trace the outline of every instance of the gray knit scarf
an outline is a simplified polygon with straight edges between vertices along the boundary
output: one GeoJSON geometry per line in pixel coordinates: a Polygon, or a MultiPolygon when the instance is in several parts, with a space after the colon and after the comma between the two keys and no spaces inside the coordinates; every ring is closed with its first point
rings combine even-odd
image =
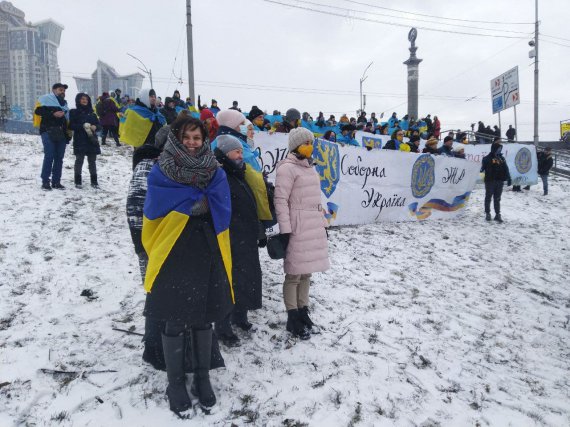
{"type": "Polygon", "coordinates": [[[203,145],[195,155],[189,153],[185,146],[177,139],[171,130],[168,135],[166,144],[158,162],[162,171],[166,176],[174,181],[202,189],[206,188],[210,182],[218,167],[218,164],[209,144],[205,141],[203,145]]]}

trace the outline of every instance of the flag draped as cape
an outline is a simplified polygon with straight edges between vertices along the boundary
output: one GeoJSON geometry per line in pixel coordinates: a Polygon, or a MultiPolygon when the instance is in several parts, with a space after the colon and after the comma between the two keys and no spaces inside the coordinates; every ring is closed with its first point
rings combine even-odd
{"type": "Polygon", "coordinates": [[[146,292],[151,292],[154,282],[164,263],[188,222],[192,220],[190,214],[193,205],[205,196],[208,202],[213,221],[214,229],[224,266],[230,286],[231,299],[235,303],[232,281],[232,262],[229,232],[229,227],[231,216],[231,197],[226,175],[222,168],[218,168],[207,188],[201,189],[173,181],[164,175],[158,164],[155,164],[148,177],[148,188],[143,213],[142,243],[148,255],[149,260],[145,278],[144,287],[146,292]]]}

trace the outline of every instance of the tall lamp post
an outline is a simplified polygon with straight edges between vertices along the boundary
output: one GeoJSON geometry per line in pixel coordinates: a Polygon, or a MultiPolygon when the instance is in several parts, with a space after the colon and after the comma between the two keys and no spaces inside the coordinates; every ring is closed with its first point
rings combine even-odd
{"type": "Polygon", "coordinates": [[[534,72],[534,131],[533,140],[535,145],[538,145],[539,139],[539,66],[538,68],[539,60],[539,31],[538,8],[538,0],[535,0],[535,35],[534,40],[529,41],[529,45],[534,47],[534,52],[530,51],[532,56],[533,52],[535,61],[534,63],[535,67],[534,72]]]}
{"type": "Polygon", "coordinates": [[[189,90],[189,95],[191,99],[194,104],[196,103],[195,94],[194,72],[193,53],[193,39],[192,34],[191,11],[191,0],[186,0],[187,20],[187,46],[188,68],[189,90]]]}
{"type": "Polygon", "coordinates": [[[363,110],[363,92],[362,87],[363,89],[363,83],[367,78],[369,76],[365,76],[365,75],[368,70],[373,64],[373,62],[371,62],[365,69],[360,80],[360,114],[363,110]]]}
{"type": "Polygon", "coordinates": [[[149,76],[150,81],[151,89],[153,88],[152,73],[152,71],[148,69],[147,68],[146,66],[140,59],[129,53],[126,54],[131,57],[140,63],[144,68],[142,68],[138,67],[138,68],[149,76]]]}

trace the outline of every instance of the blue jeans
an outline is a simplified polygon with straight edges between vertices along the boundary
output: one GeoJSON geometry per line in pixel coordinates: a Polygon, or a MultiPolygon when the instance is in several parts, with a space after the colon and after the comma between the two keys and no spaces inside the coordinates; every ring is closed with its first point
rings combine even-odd
{"type": "Polygon", "coordinates": [[[540,177],[542,180],[543,185],[543,189],[544,195],[547,195],[548,193],[548,174],[541,174],[540,177]]]}
{"type": "Polygon", "coordinates": [[[42,132],[41,137],[44,149],[44,157],[41,174],[41,177],[43,184],[50,183],[50,175],[52,184],[59,184],[61,179],[63,160],[67,143],[66,141],[56,142],[52,142],[47,132],[42,132]]]}

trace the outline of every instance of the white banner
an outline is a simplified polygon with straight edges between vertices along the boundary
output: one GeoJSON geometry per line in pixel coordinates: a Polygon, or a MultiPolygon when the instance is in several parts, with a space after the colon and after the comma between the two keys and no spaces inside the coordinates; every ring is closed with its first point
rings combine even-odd
{"type": "MultiPolygon", "coordinates": [[[[514,143],[503,143],[502,153],[507,162],[513,185],[536,185],[538,182],[537,163],[538,163],[535,145],[514,143]]],[[[491,144],[470,144],[462,145],[465,149],[466,159],[475,163],[481,165],[483,159],[490,151],[491,144]]],[[[458,145],[457,142],[454,147],[458,145]]]]}
{"type": "MultiPolygon", "coordinates": [[[[315,141],[313,156],[316,169],[320,176],[323,207],[328,213],[328,218],[331,225],[349,225],[388,221],[396,221],[423,220],[429,218],[451,218],[457,216],[464,208],[479,176],[479,165],[466,160],[443,156],[432,156],[388,150],[375,150],[369,151],[363,148],[338,145],[319,139],[315,141]]],[[[255,144],[260,154],[264,172],[268,172],[270,181],[274,181],[276,164],[287,155],[287,134],[276,134],[258,133],[255,137],[255,144]]]]}
{"type": "MultiPolygon", "coordinates": [[[[537,163],[536,147],[529,144],[505,143],[503,146],[503,154],[507,162],[511,176],[513,185],[534,185],[538,184],[537,163]]],[[[482,165],[482,160],[490,151],[491,144],[461,144],[456,142],[453,147],[461,146],[465,148],[466,159],[482,165]]],[[[391,137],[387,135],[376,135],[360,131],[355,133],[355,139],[363,146],[367,147],[382,148],[391,137]]],[[[423,150],[426,141],[421,139],[419,149],[423,150]]],[[[437,145],[441,147],[442,141],[437,145]]]]}

